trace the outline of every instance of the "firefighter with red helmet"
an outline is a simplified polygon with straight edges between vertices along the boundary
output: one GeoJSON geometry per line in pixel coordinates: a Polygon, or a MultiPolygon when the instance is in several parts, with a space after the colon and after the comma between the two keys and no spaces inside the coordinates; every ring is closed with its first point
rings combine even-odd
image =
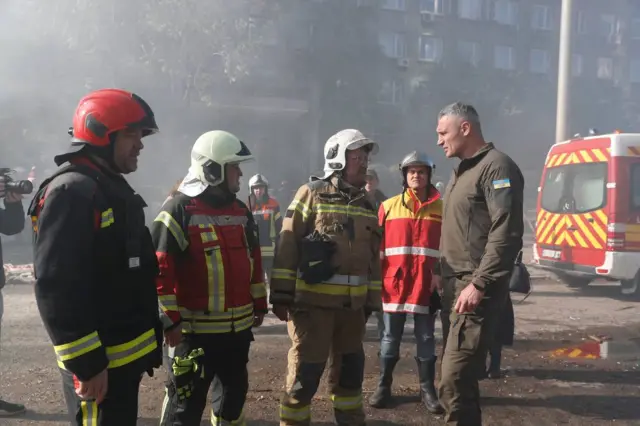
{"type": "Polygon", "coordinates": [[[258,228],[263,266],[266,280],[270,276],[277,239],[282,227],[282,219],[279,202],[269,194],[269,181],[261,174],[255,174],[249,181],[249,187],[250,191],[249,200],[249,205],[251,209],[258,228]]]}
{"type": "Polygon", "coordinates": [[[153,112],[147,103],[135,94],[119,89],[104,89],[90,93],[79,102],[73,121],[71,150],[54,158],[58,166],[67,163],[42,183],[29,209],[34,231],[35,294],[40,314],[53,345],[62,376],[64,395],[72,423],[79,425],[133,426],[137,423],[139,385],[145,371],[151,374],[161,363],[162,326],[158,314],[158,302],[154,284],[158,270],[155,252],[144,218],[144,202],[122,176],[136,171],[143,138],[158,131],[153,112]]]}
{"type": "Polygon", "coordinates": [[[253,340],[252,326],[260,326],[267,311],[266,293],[256,226],[250,209],[235,196],[240,189],[241,164],[254,158],[245,144],[232,134],[222,131],[210,131],[199,137],[192,148],[190,169],[175,195],[166,201],[152,226],[152,233],[160,268],[157,287],[161,309],[172,324],[164,333],[172,360],[161,422],[165,426],[199,425],[206,403],[209,388],[213,386],[212,424],[244,425],[244,405],[248,389],[248,374],[247,367],[250,345],[253,340]]]}

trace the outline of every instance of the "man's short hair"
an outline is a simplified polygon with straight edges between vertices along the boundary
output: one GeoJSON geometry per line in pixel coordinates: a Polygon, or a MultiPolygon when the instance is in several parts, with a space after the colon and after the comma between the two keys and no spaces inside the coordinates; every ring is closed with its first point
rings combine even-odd
{"type": "Polygon", "coordinates": [[[472,105],[460,102],[456,102],[451,104],[444,107],[439,113],[439,119],[445,116],[455,116],[460,118],[465,121],[469,122],[481,133],[480,119],[477,111],[472,105]]]}

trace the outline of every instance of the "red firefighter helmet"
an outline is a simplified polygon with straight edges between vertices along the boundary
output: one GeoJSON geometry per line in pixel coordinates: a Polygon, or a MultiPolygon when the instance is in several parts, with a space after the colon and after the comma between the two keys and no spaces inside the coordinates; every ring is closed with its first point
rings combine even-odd
{"type": "Polygon", "coordinates": [[[69,129],[69,133],[72,138],[71,148],[67,153],[56,157],[56,163],[60,164],[68,159],[69,154],[77,152],[87,146],[106,149],[110,147],[115,132],[125,129],[142,129],[143,137],[156,133],[158,129],[153,112],[150,107],[142,98],[128,91],[117,89],[101,89],[90,93],[81,99],[73,117],[73,126],[69,129]]]}

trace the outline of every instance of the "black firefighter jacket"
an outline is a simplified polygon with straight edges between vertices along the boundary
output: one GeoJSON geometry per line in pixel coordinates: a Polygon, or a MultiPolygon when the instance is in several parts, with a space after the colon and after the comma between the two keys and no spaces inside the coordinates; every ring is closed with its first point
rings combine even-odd
{"type": "Polygon", "coordinates": [[[144,202],[121,176],[102,171],[92,163],[86,161],[57,172],[55,176],[43,182],[29,209],[34,227],[34,267],[36,278],[35,290],[38,307],[45,326],[54,346],[59,366],[73,373],[80,381],[85,381],[107,368],[138,375],[161,364],[161,329],[155,283],[158,267],[150,234],[144,223],[144,202]]]}

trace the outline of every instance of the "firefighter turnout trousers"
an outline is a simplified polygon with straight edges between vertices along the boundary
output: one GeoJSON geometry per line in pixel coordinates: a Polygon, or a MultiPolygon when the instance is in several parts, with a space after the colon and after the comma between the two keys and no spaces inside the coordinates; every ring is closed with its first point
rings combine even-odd
{"type": "Polygon", "coordinates": [[[365,424],[365,417],[362,405],[362,385],[364,370],[364,354],[362,345],[365,329],[365,317],[363,309],[337,309],[310,307],[291,309],[291,318],[287,324],[288,332],[292,345],[288,357],[288,369],[285,394],[282,399],[280,409],[280,426],[299,425],[310,425],[310,407],[311,401],[317,390],[330,352],[334,360],[341,363],[337,380],[331,380],[331,398],[334,408],[336,423],[343,426],[360,426],[365,424]]]}
{"type": "Polygon", "coordinates": [[[247,367],[250,345],[253,340],[252,330],[248,329],[236,333],[208,334],[184,334],[184,339],[175,349],[171,349],[169,356],[187,356],[192,350],[200,348],[204,349],[204,377],[196,381],[191,396],[184,400],[180,401],[173,385],[173,371],[169,369],[166,393],[161,416],[161,426],[199,426],[206,405],[209,388],[212,387],[212,401],[211,424],[215,426],[238,425],[245,425],[243,409],[249,385],[247,367]]]}
{"type": "Polygon", "coordinates": [[[130,374],[129,370],[108,369],[108,390],[105,400],[99,405],[93,400],[82,400],[76,393],[79,383],[71,372],[61,369],[64,396],[70,418],[71,425],[84,426],[133,426],[137,425],[138,409],[138,399],[139,387],[142,376],[138,374],[130,374]]]}

